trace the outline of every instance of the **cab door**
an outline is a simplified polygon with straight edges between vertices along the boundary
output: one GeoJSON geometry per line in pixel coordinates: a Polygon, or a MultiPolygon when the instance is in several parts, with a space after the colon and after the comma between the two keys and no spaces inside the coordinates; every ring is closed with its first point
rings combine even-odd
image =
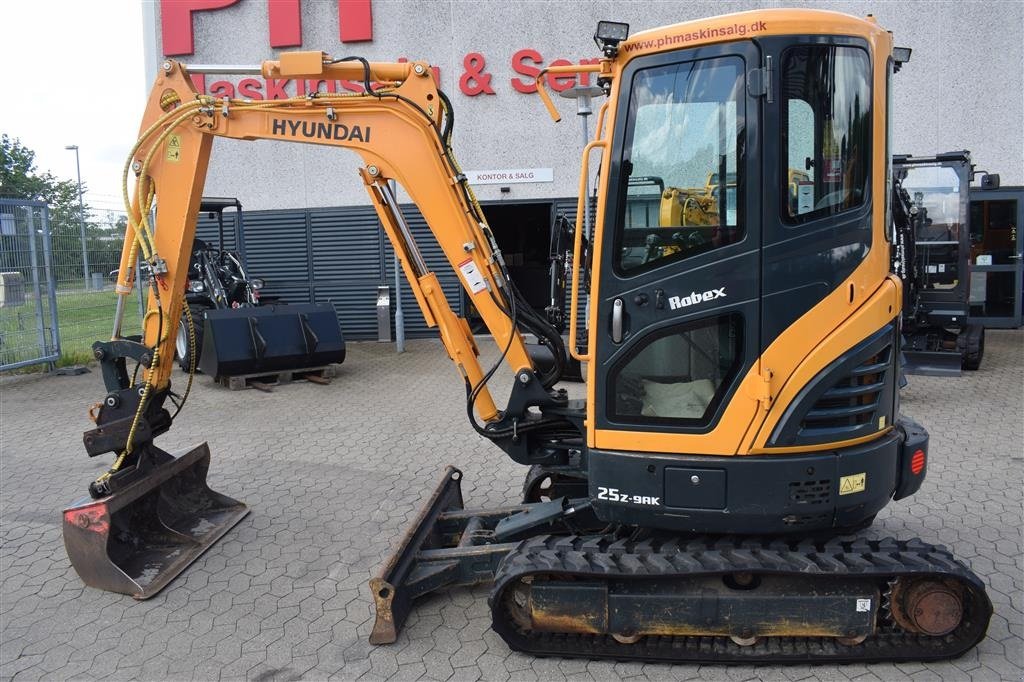
{"type": "Polygon", "coordinates": [[[756,370],[760,330],[760,176],[759,97],[748,89],[748,72],[761,69],[759,49],[749,41],[640,57],[624,68],[614,124],[602,234],[591,324],[596,337],[592,362],[593,447],[605,449],[682,453],[735,454],[758,409],[756,394],[739,386],[756,370]]]}
{"type": "Polygon", "coordinates": [[[1020,227],[1024,222],[1024,191],[1020,188],[1007,188],[991,190],[972,188],[970,199],[971,261],[970,270],[970,293],[971,321],[992,328],[1015,328],[1021,325],[1024,294],[1024,244],[1020,227]]]}

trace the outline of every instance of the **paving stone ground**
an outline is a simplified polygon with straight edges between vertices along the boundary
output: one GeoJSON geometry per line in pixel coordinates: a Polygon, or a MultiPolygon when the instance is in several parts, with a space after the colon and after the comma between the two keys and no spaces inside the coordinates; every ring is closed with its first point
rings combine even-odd
{"type": "MultiPolygon", "coordinates": [[[[214,488],[249,503],[253,512],[163,592],[146,603],[84,587],[67,561],[59,525],[61,508],[83,494],[88,482],[110,465],[108,458],[87,459],[81,445],[86,407],[103,396],[99,372],[77,377],[6,377],[0,388],[0,679],[282,680],[305,679],[560,680],[657,679],[776,680],[1021,680],[1024,655],[1022,612],[1022,444],[1024,440],[1024,331],[990,332],[982,370],[956,378],[913,377],[902,398],[904,411],[926,425],[932,436],[929,476],[917,496],[888,506],[864,536],[914,536],[950,546],[985,579],[996,610],[986,640],[958,661],[925,664],[759,667],[630,664],[522,656],[511,652],[490,629],[485,588],[449,590],[419,602],[397,643],[381,648],[367,644],[374,614],[367,583],[422,504],[446,463],[461,466],[468,506],[501,505],[516,501],[524,471],[466,425],[463,387],[437,341],[415,341],[399,356],[390,344],[354,343],[337,379],[330,386],[296,383],[267,394],[256,391],[230,392],[201,377],[183,416],[160,442],[169,450],[208,440],[213,453],[210,481],[214,488]]],[[[511,376],[498,375],[495,386],[511,386],[511,376]]]]}

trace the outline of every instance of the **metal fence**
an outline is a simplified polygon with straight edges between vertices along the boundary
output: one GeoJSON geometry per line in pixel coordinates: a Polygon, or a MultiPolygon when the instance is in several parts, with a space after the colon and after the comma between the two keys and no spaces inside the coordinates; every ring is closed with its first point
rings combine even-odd
{"type": "MultiPolygon", "coordinates": [[[[97,340],[110,338],[115,301],[114,276],[119,265],[125,222],[116,214],[83,217],[74,211],[62,211],[39,202],[16,199],[0,199],[0,271],[4,281],[3,300],[0,304],[0,372],[43,364],[52,366],[82,363],[91,358],[91,344],[97,340]]],[[[139,290],[137,305],[127,306],[123,329],[125,334],[137,333],[141,327],[144,291],[139,290]]]]}
{"type": "MultiPolygon", "coordinates": [[[[51,208],[51,225],[54,266],[54,281],[57,294],[57,308],[61,342],[61,364],[79,364],[92,358],[92,342],[110,339],[116,299],[114,277],[119,266],[124,234],[124,220],[121,214],[90,215],[82,220],[77,212],[51,208]]],[[[138,305],[126,306],[123,330],[124,335],[139,333],[142,308],[140,296],[138,305]]]]}
{"type": "Polygon", "coordinates": [[[57,312],[57,293],[54,284],[53,254],[49,210],[45,203],[25,200],[0,199],[0,371],[20,368],[43,363],[55,363],[60,355],[60,341],[57,312]]]}

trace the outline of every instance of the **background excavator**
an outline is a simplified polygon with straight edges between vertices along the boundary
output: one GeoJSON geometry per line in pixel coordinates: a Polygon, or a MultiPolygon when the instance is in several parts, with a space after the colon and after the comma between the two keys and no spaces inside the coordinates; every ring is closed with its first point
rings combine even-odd
{"type": "MultiPolygon", "coordinates": [[[[937,376],[959,376],[961,369],[978,370],[983,357],[985,334],[983,325],[970,319],[970,268],[971,238],[969,226],[970,185],[975,175],[970,153],[965,150],[926,156],[894,155],[894,271],[902,280],[904,297],[902,311],[904,373],[937,376]]],[[[983,181],[992,178],[998,183],[998,177],[985,174],[983,181]]]]}
{"type": "Polygon", "coordinates": [[[64,537],[73,564],[88,585],[150,597],[243,517],[247,507],[206,487],[207,447],[172,456],[153,443],[173,423],[170,372],[197,212],[213,137],[282,140],[349,148],[362,158],[359,173],[428,323],[436,328],[465,385],[467,415],[472,429],[529,469],[525,503],[496,509],[464,509],[459,470],[449,467],[399,546],[370,584],[377,612],[371,643],[394,642],[417,597],[451,585],[491,582],[492,626],[513,649],[539,654],[649,660],[816,662],[930,659],[958,656],[983,639],[992,610],[982,580],[944,549],[915,539],[865,540],[852,535],[889,503],[918,492],[928,466],[928,432],[898,412],[901,281],[891,273],[889,105],[893,72],[910,57],[875,20],[815,10],[765,10],[684,23],[629,36],[627,25],[601,21],[594,37],[603,55],[599,64],[551,67],[537,78],[540,97],[558,120],[543,82],[547,74],[593,73],[608,96],[583,155],[579,215],[591,157],[602,154],[590,258],[582,258],[582,230],[575,231],[568,338],[579,329],[581,278],[590,282],[587,348],[568,352],[586,366],[586,399],[572,401],[557,385],[567,354],[558,331],[523,302],[451,149],[454,113],[424,62],[376,63],[313,52],[287,53],[258,67],[187,67],[169,60],[162,65],[124,175],[136,175],[118,290],[122,296],[112,340],[94,345],[108,391],[84,440],[89,455],[114,453],[116,462],[64,516],[64,537]],[[400,210],[389,181],[399,184],[419,208],[501,352],[497,365],[483,369],[468,323],[453,312],[400,210]],[[188,74],[226,70],[275,78],[346,79],[364,83],[362,95],[318,94],[276,101],[218,99],[196,94],[188,74]],[[121,337],[120,313],[131,288],[136,249],[149,265],[149,311],[141,341],[121,337]],[[661,197],[669,188],[693,188],[702,219],[700,240],[681,222],[688,209],[661,211],[661,197]],[[508,404],[499,409],[488,387],[502,361],[513,370],[508,404]],[[526,349],[524,331],[548,345],[551,365],[541,370],[526,349]],[[155,194],[159,202],[155,231],[148,221],[155,194]]]}

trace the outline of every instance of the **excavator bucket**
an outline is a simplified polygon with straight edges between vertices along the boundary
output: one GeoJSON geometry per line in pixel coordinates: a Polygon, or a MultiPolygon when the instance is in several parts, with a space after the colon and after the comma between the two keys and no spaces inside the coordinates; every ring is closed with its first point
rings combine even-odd
{"type": "Polygon", "coordinates": [[[273,305],[215,310],[207,311],[205,315],[202,352],[200,358],[200,370],[214,378],[271,374],[280,372],[321,368],[333,363],[343,363],[345,356],[345,345],[333,305],[329,303],[291,305],[273,305]]]}
{"type": "Polygon", "coordinates": [[[73,566],[84,582],[91,587],[127,594],[141,601],[154,596],[243,518],[249,511],[245,504],[209,489],[206,480],[210,457],[209,447],[205,443],[179,456],[173,456],[137,480],[101,499],[84,498],[63,511],[63,535],[67,552],[73,566]]]}

